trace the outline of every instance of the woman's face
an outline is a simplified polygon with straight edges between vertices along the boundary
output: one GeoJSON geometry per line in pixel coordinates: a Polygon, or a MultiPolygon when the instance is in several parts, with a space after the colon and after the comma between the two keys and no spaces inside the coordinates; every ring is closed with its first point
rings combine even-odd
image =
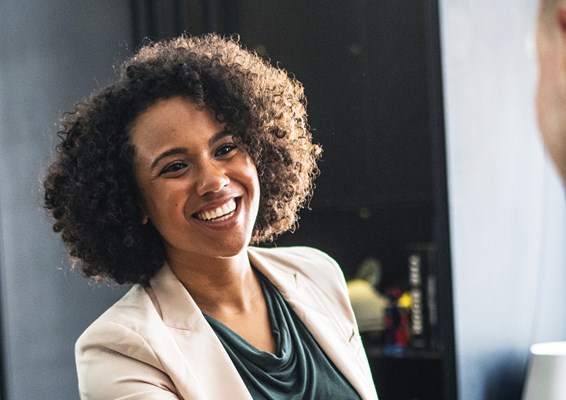
{"type": "Polygon", "coordinates": [[[230,257],[241,253],[249,243],[258,211],[259,197],[259,184],[256,168],[246,151],[236,143],[234,139],[215,118],[214,113],[207,109],[198,110],[192,102],[180,97],[158,101],[135,119],[130,130],[131,141],[135,148],[134,168],[136,179],[142,195],[142,208],[146,216],[160,233],[164,241],[167,257],[171,260],[196,259],[195,256],[216,257],[230,257]]]}

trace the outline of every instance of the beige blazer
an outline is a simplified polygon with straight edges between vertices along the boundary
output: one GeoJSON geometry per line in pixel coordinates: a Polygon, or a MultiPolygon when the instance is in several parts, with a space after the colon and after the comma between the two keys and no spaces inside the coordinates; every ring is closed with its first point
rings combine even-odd
{"type": "MultiPolygon", "coordinates": [[[[120,300],[95,321],[81,336],[76,343],[76,361],[81,399],[153,399],[158,400],[173,399],[248,400],[252,397],[216,335],[187,291],[168,266],[164,265],[146,288],[136,285],[120,300]]],[[[315,249],[303,247],[264,249],[251,247],[248,251],[251,263],[275,285],[311,333],[323,350],[363,399],[378,399],[365,353],[360,339],[341,270],[329,256],[315,249]]]]}

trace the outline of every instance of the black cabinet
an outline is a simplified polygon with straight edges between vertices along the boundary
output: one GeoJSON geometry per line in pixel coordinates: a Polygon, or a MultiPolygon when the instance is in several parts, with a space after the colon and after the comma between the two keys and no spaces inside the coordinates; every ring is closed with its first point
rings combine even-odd
{"type": "Polygon", "coordinates": [[[403,245],[416,241],[433,241],[434,207],[431,119],[426,26],[426,2],[409,0],[383,1],[289,1],[281,2],[249,0],[239,2],[239,31],[242,42],[294,74],[304,85],[308,101],[309,120],[315,140],[323,144],[324,152],[311,210],[303,211],[299,230],[278,240],[278,244],[303,243],[322,248],[338,259],[347,276],[351,275],[364,257],[372,255],[378,257],[387,268],[382,285],[405,280],[403,245]]]}
{"type": "Polygon", "coordinates": [[[446,398],[444,387],[445,364],[438,353],[421,352],[409,353],[402,357],[395,357],[384,355],[381,349],[372,347],[369,344],[366,348],[372,372],[380,400],[436,400],[446,398]]]}
{"type": "Polygon", "coordinates": [[[382,291],[391,286],[403,286],[408,280],[405,247],[412,242],[434,242],[440,250],[437,259],[440,330],[440,345],[436,352],[410,352],[401,357],[385,356],[375,342],[366,344],[380,399],[452,399],[456,398],[445,172],[442,114],[442,94],[438,37],[437,4],[433,0],[329,1],[324,0],[275,2],[239,1],[239,33],[243,42],[294,74],[304,84],[308,102],[309,121],[315,138],[325,149],[311,210],[303,211],[298,231],[279,238],[276,245],[303,244],[318,247],[335,257],[348,277],[352,276],[362,260],[369,256],[377,257],[383,264],[382,291]]]}
{"type": "Polygon", "coordinates": [[[313,205],[350,206],[430,205],[432,198],[431,147],[426,44],[424,12],[424,2],[407,0],[395,1],[280,1],[240,1],[239,33],[243,42],[294,74],[304,84],[308,102],[309,121],[316,139],[323,144],[325,151],[313,205]]]}
{"type": "Polygon", "coordinates": [[[444,150],[444,141],[437,6],[434,0],[328,1],[321,0],[280,2],[241,0],[239,4],[239,30],[242,42],[294,74],[304,84],[308,102],[309,121],[315,138],[325,149],[311,209],[302,211],[299,230],[278,239],[276,245],[303,244],[320,248],[335,257],[348,277],[352,276],[363,259],[369,256],[377,257],[383,263],[383,275],[379,290],[408,283],[405,246],[414,242],[432,242],[437,245],[438,303],[440,326],[440,345],[436,352],[409,352],[401,357],[387,356],[371,341],[366,344],[379,395],[382,400],[425,399],[456,399],[456,394],[444,150]]]}
{"type": "Polygon", "coordinates": [[[401,357],[384,356],[377,343],[366,343],[379,394],[382,399],[456,399],[456,391],[447,202],[437,0],[300,0],[170,1],[131,2],[138,19],[135,35],[162,37],[186,31],[193,34],[211,31],[227,34],[239,33],[242,43],[295,75],[304,85],[308,101],[309,122],[315,139],[323,145],[324,152],[311,209],[302,211],[299,229],[278,239],[276,245],[302,244],[317,247],[332,255],[341,265],[347,278],[352,276],[362,260],[370,255],[376,257],[383,263],[383,276],[379,289],[405,285],[408,279],[405,247],[413,242],[432,242],[437,246],[438,302],[440,345],[436,353],[408,353],[401,357]]]}

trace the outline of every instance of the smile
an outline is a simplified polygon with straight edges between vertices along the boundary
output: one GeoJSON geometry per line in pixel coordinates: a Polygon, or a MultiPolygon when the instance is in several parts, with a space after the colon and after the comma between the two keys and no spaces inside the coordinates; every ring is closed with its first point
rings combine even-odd
{"type": "Polygon", "coordinates": [[[231,217],[234,213],[237,207],[236,200],[233,198],[221,206],[214,209],[200,212],[193,215],[198,219],[204,221],[219,221],[227,219],[231,217]]]}

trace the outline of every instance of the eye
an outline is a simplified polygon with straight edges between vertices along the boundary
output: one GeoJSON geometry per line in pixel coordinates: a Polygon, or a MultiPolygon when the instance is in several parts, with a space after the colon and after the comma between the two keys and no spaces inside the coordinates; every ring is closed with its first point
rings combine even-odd
{"type": "Polygon", "coordinates": [[[167,165],[166,167],[161,170],[160,174],[164,174],[176,172],[180,171],[187,167],[187,164],[183,162],[177,161],[167,165]]]}
{"type": "Polygon", "coordinates": [[[227,143],[222,145],[216,150],[214,154],[216,157],[220,157],[228,154],[237,148],[236,144],[234,143],[227,143]]]}

